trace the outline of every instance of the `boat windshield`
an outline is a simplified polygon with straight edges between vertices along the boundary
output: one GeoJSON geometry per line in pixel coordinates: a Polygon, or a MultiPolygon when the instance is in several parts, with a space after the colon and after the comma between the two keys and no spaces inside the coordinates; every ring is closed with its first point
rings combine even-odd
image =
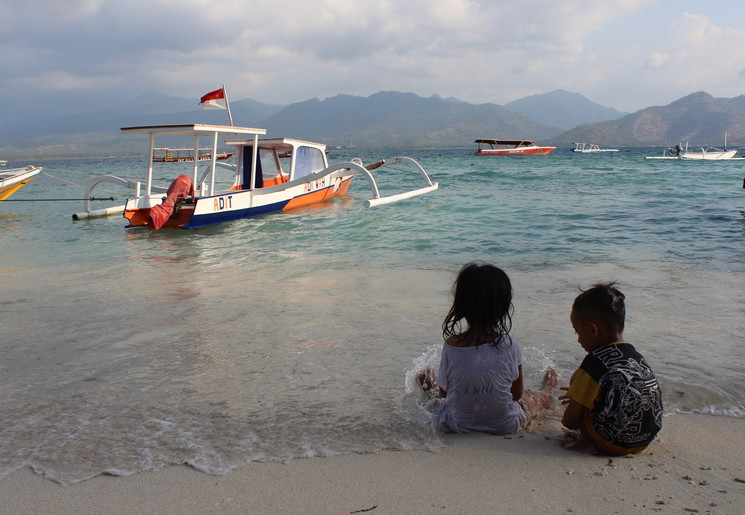
{"type": "Polygon", "coordinates": [[[325,165],[324,156],[320,149],[303,146],[297,147],[294,176],[294,180],[304,176],[324,169],[325,165]]]}
{"type": "Polygon", "coordinates": [[[280,175],[280,166],[276,157],[276,153],[273,149],[265,148],[259,148],[259,156],[261,163],[262,175],[264,180],[274,178],[280,175]]]}

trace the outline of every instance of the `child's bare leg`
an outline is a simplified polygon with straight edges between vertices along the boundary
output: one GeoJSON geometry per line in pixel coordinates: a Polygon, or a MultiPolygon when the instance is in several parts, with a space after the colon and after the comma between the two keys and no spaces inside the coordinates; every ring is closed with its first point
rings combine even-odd
{"type": "Polygon", "coordinates": [[[566,446],[566,449],[589,454],[596,455],[600,454],[599,448],[590,436],[587,427],[588,422],[587,419],[583,419],[580,424],[579,429],[580,436],[578,440],[566,446]]]}
{"type": "Polygon", "coordinates": [[[533,416],[537,415],[543,410],[549,407],[553,393],[558,383],[559,377],[557,372],[549,365],[544,374],[542,385],[538,391],[526,390],[523,394],[522,399],[529,407],[533,416]]]}

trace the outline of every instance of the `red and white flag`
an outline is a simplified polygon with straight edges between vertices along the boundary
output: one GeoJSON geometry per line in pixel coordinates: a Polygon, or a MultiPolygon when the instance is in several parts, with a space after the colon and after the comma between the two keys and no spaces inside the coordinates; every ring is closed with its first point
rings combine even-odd
{"type": "Polygon", "coordinates": [[[200,102],[200,107],[203,109],[227,109],[227,104],[225,96],[225,89],[224,87],[217,90],[211,92],[201,97],[200,102]]]}

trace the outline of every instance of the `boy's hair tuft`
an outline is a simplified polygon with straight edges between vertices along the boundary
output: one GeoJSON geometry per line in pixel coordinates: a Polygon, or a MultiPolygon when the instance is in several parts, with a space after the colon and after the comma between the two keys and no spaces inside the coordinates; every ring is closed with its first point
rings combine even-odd
{"type": "Polygon", "coordinates": [[[572,308],[576,315],[586,320],[595,320],[603,324],[606,330],[623,333],[625,322],[625,295],[616,288],[616,281],[606,283],[597,283],[587,290],[582,290],[575,300],[572,308]]]}

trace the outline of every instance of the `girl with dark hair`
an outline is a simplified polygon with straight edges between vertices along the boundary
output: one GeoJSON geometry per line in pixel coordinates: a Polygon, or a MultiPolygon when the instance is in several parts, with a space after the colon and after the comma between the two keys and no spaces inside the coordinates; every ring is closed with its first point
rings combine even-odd
{"type": "Polygon", "coordinates": [[[546,371],[541,389],[537,392],[523,390],[522,351],[518,342],[510,336],[512,310],[512,289],[510,279],[504,271],[488,263],[474,262],[462,267],[453,286],[453,303],[442,325],[444,343],[438,373],[430,369],[418,375],[417,379],[424,390],[445,399],[438,412],[439,427],[446,432],[466,433],[479,432],[498,434],[514,433],[526,427],[533,416],[549,405],[552,392],[558,381],[558,376],[551,366],[546,371]]]}

